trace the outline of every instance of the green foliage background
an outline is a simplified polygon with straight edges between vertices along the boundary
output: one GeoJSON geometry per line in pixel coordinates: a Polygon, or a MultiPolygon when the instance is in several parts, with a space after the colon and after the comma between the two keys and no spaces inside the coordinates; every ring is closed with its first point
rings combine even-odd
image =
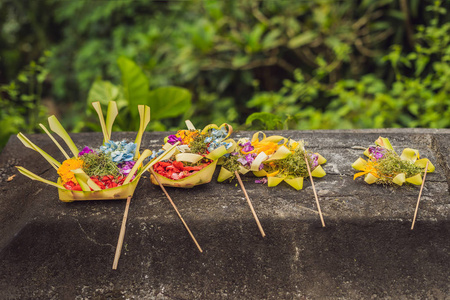
{"type": "Polygon", "coordinates": [[[136,103],[146,103],[152,106],[152,130],[163,130],[184,127],[183,120],[189,118],[199,127],[212,123],[228,122],[242,129],[301,129],[415,127],[450,127],[450,2],[423,0],[357,0],[278,1],[230,0],[154,1],[148,0],[118,1],[2,0],[0,4],[0,147],[5,144],[10,134],[20,131],[33,132],[48,114],[59,114],[64,125],[73,131],[98,130],[89,102],[117,100],[121,111],[115,130],[135,130],[136,103]]]}

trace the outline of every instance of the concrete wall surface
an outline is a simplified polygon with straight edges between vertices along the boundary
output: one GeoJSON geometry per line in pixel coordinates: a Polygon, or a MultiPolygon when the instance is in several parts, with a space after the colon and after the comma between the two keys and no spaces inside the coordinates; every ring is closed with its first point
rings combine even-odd
{"type": "MultiPolygon", "coordinates": [[[[328,175],[314,180],[326,224],[325,229],[321,226],[310,181],[305,179],[304,190],[297,191],[283,183],[273,188],[254,183],[255,177],[243,176],[244,183],[267,236],[262,238],[238,183],[216,183],[218,168],[211,183],[191,189],[166,188],[204,251],[198,251],[169,202],[159,187],[151,184],[148,173],[140,182],[131,203],[122,253],[117,271],[111,269],[126,201],[90,201],[67,203],[59,201],[56,189],[20,175],[13,166],[20,165],[50,180],[57,181],[56,171],[37,153],[24,147],[14,135],[0,155],[0,299],[450,299],[450,129],[385,129],[380,130],[290,131],[266,132],[305,140],[308,149],[321,153],[329,161],[323,166],[328,175]],[[354,181],[351,165],[364,152],[353,147],[371,145],[379,136],[388,137],[398,153],[407,147],[418,149],[422,157],[430,158],[437,170],[427,175],[415,229],[410,229],[420,187],[368,185],[361,179],[354,181]],[[11,181],[6,178],[18,173],[11,181]]],[[[64,157],[46,135],[36,134],[27,137],[62,162],[64,157]]],[[[71,135],[78,146],[98,147],[103,135],[99,133],[81,133],[71,135]]],[[[146,132],[143,139],[142,148],[157,149],[168,132],[146,132]]],[[[113,133],[113,140],[134,139],[135,133],[113,133]]],[[[250,137],[254,132],[237,132],[234,137],[250,137]]]]}

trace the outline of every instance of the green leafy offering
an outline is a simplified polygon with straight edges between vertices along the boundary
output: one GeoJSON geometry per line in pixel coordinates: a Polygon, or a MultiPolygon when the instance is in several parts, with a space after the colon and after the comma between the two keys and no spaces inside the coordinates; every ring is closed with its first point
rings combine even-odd
{"type": "Polygon", "coordinates": [[[395,173],[396,174],[405,173],[406,178],[411,177],[419,173],[423,173],[424,169],[417,166],[412,162],[405,160],[401,160],[400,156],[392,150],[388,150],[384,155],[383,159],[378,160],[379,165],[377,170],[379,174],[380,178],[380,183],[393,183],[391,179],[395,173]],[[390,178],[389,180],[385,178],[390,178]]]}
{"type": "MultiPolygon", "coordinates": [[[[284,159],[277,160],[264,164],[268,167],[267,172],[270,173],[279,170],[281,174],[288,174],[288,178],[306,177],[309,175],[306,164],[305,159],[305,151],[299,147],[299,148],[295,149],[294,153],[284,159]]],[[[310,155],[306,155],[310,166],[317,165],[313,160],[310,155]]]]}
{"type": "Polygon", "coordinates": [[[103,153],[90,153],[82,155],[81,158],[84,162],[83,167],[84,172],[90,177],[93,176],[102,176],[111,175],[115,176],[119,175],[119,169],[116,163],[112,161],[111,156],[103,153]]]}
{"type": "Polygon", "coordinates": [[[426,158],[420,159],[419,151],[411,148],[405,148],[400,156],[395,152],[388,138],[379,137],[375,142],[375,146],[371,146],[364,151],[364,155],[368,157],[367,161],[359,157],[351,166],[359,172],[354,175],[354,179],[364,175],[364,181],[369,184],[377,183],[380,184],[396,184],[401,186],[405,183],[410,183],[416,185],[422,185],[422,176],[425,172],[429,173],[434,172],[435,168],[433,164],[426,158]]]}

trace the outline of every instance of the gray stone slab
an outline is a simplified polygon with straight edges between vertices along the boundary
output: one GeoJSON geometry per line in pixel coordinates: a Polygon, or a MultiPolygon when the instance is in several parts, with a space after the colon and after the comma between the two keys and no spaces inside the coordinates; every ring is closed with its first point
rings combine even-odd
{"type": "MultiPolygon", "coordinates": [[[[194,299],[345,299],[378,298],[393,299],[428,298],[445,299],[450,293],[450,229],[449,158],[450,130],[420,129],[386,129],[377,130],[266,132],[305,140],[310,150],[316,150],[328,159],[325,169],[328,175],[315,181],[327,227],[322,229],[316,209],[314,197],[309,181],[305,181],[304,189],[298,192],[283,184],[275,188],[254,184],[254,178],[244,176],[244,181],[267,236],[261,237],[238,185],[214,182],[191,189],[167,189],[204,250],[199,253],[161,190],[149,182],[148,176],[142,179],[132,200],[123,250],[118,271],[111,270],[113,258],[126,201],[94,201],[65,203],[58,201],[57,190],[19,175],[8,183],[3,179],[17,172],[10,165],[21,165],[51,180],[56,180],[56,173],[37,153],[23,147],[17,139],[12,137],[0,156],[0,299],[194,299]],[[360,180],[354,181],[350,164],[360,156],[362,151],[351,147],[370,145],[379,135],[388,137],[399,152],[406,147],[416,148],[436,165],[436,171],[427,177],[415,230],[411,232],[410,227],[419,187],[386,187],[366,184],[360,180]]],[[[58,150],[45,135],[30,135],[30,139],[58,159],[63,160],[58,150]]],[[[101,140],[101,133],[82,133],[72,135],[76,144],[82,146],[101,140]]],[[[167,133],[145,133],[142,146],[156,149],[167,133]]],[[[114,133],[114,139],[134,138],[135,133],[114,133]]],[[[252,132],[238,132],[236,136],[251,136],[252,132]]]]}

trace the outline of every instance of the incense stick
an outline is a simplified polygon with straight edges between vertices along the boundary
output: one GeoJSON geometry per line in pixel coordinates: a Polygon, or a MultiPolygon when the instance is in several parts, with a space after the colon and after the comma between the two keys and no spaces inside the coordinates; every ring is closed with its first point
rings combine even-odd
{"type": "Polygon", "coordinates": [[[421,187],[419,194],[415,211],[411,228],[412,231],[414,228],[415,223],[418,211],[420,201],[426,177],[429,164],[429,162],[428,160],[425,169],[425,171],[421,187]]]}
{"type": "Polygon", "coordinates": [[[314,183],[308,160],[307,157],[306,152],[304,152],[305,159],[306,163],[312,186],[315,197],[316,202],[319,214],[322,224],[323,227],[325,227],[325,224],[321,210],[317,194],[314,183]]]}
{"type": "Polygon", "coordinates": [[[120,259],[121,251],[125,234],[127,218],[128,217],[128,213],[131,200],[131,196],[128,196],[125,209],[122,223],[120,232],[116,249],[115,256],[112,269],[116,270],[118,265],[119,257],[120,259]]]}
{"type": "Polygon", "coordinates": [[[258,216],[257,216],[252,204],[252,203],[247,193],[243,183],[238,172],[236,171],[235,170],[235,174],[241,187],[241,188],[243,191],[249,206],[256,222],[259,229],[261,233],[262,237],[265,237],[265,233],[260,223],[258,216]]]}
{"type": "Polygon", "coordinates": [[[163,191],[175,210],[186,229],[200,252],[203,252],[202,248],[201,248],[196,239],[190,230],[188,226],[182,217],[173,201],[169,195],[164,187],[159,180],[154,171],[151,167],[150,170],[152,174],[156,180],[163,191]]]}

